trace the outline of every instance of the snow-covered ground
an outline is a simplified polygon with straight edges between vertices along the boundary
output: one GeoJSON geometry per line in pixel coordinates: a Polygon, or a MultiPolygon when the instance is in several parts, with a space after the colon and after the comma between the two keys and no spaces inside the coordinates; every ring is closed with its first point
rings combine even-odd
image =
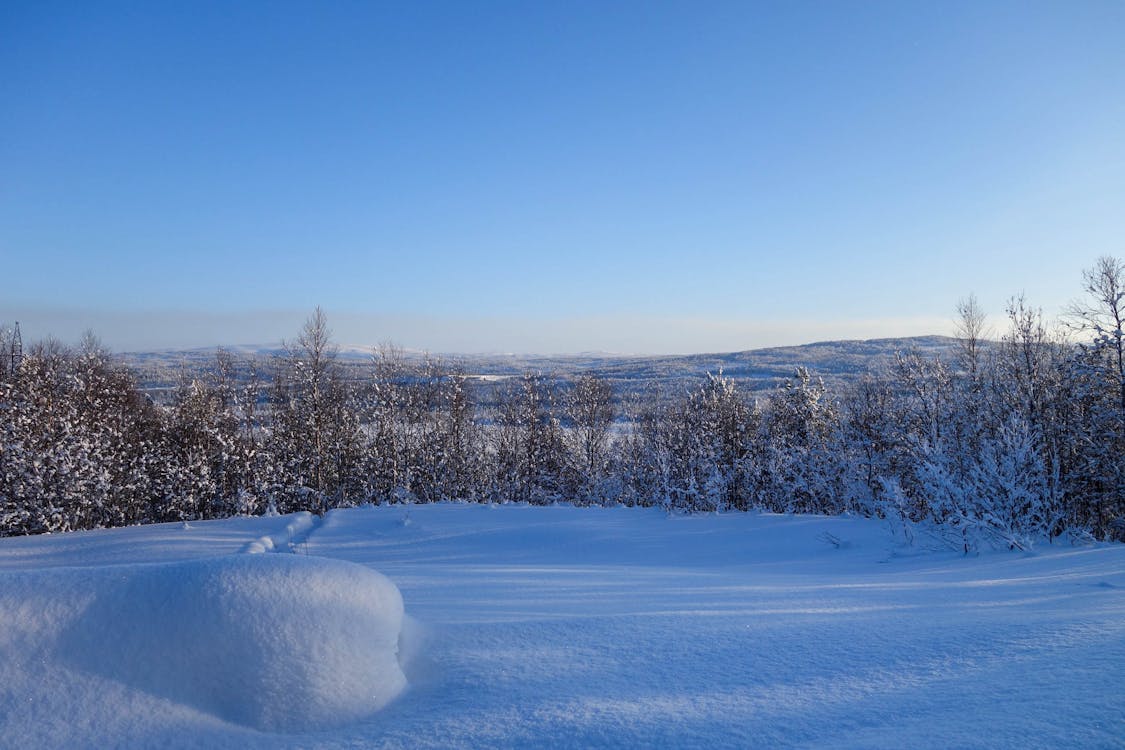
{"type": "Polygon", "coordinates": [[[654,509],[440,505],[365,508],[334,512],[321,522],[306,516],[232,520],[0,540],[0,747],[887,747],[1125,747],[1125,545],[1042,546],[1033,553],[989,553],[975,557],[896,546],[882,523],[861,519],[752,515],[667,517],[654,509]]]}

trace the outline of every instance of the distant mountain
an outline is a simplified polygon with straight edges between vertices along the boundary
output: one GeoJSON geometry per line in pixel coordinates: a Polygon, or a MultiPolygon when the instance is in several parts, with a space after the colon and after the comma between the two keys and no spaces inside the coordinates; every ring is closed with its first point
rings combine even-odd
{"type": "MultiPolygon", "coordinates": [[[[645,356],[592,353],[565,355],[473,354],[433,355],[438,359],[455,364],[482,382],[493,383],[531,371],[568,377],[588,371],[613,381],[620,392],[634,391],[653,385],[674,389],[702,379],[708,373],[720,372],[741,382],[752,391],[772,388],[802,365],[830,384],[840,384],[893,362],[897,353],[916,352],[925,356],[952,357],[958,340],[943,336],[918,337],[826,342],[725,353],[645,356]]],[[[160,389],[175,385],[182,371],[205,371],[212,365],[217,347],[126,353],[123,359],[138,372],[147,389],[160,389]]],[[[263,364],[285,351],[280,344],[223,347],[241,360],[263,364]]],[[[340,346],[340,361],[361,378],[374,349],[363,346],[340,346]]],[[[420,360],[425,354],[405,349],[401,354],[407,360],[420,360]]]]}
{"type": "Polygon", "coordinates": [[[666,356],[581,355],[565,357],[532,357],[478,358],[469,361],[482,374],[512,374],[530,370],[565,374],[588,371],[635,388],[644,383],[672,384],[697,381],[710,373],[722,372],[756,390],[773,387],[781,380],[793,375],[797,367],[803,366],[829,383],[848,381],[874,369],[892,364],[897,353],[916,352],[925,356],[952,357],[956,347],[956,339],[942,335],[857,341],[835,341],[725,353],[666,356]]]}
{"type": "Polygon", "coordinates": [[[754,381],[764,388],[793,375],[797,367],[803,366],[826,381],[849,380],[893,362],[898,353],[916,352],[925,356],[952,357],[958,340],[943,336],[921,336],[923,337],[821,342],[795,346],[767,348],[730,353],[706,354],[664,358],[648,358],[606,370],[606,374],[613,374],[619,377],[648,379],[696,377],[722,370],[725,375],[740,380],[754,381]]]}
{"type": "MultiPolygon", "coordinates": [[[[123,356],[127,362],[169,361],[201,361],[213,359],[220,348],[240,358],[265,358],[284,355],[287,351],[282,341],[269,344],[214,346],[179,349],[166,349],[124,353],[123,356]]],[[[338,345],[340,358],[370,358],[374,347],[357,345],[338,345]]]]}

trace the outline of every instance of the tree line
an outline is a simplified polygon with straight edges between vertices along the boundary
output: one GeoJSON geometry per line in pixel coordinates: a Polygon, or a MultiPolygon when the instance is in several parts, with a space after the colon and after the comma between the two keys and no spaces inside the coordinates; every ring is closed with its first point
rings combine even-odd
{"type": "Polygon", "coordinates": [[[532,372],[506,382],[492,405],[476,404],[465,372],[440,360],[409,361],[389,346],[376,350],[365,378],[346,378],[322,311],[318,309],[280,358],[240,362],[222,349],[206,374],[183,377],[170,405],[157,405],[144,395],[132,373],[89,335],[74,349],[49,340],[32,345],[0,371],[0,534],[10,535],[303,510],[316,512],[363,503],[443,501],[658,505],[672,512],[755,510],[791,513],[853,513],[887,518],[907,536],[922,528],[966,552],[983,544],[1020,548],[1067,533],[1125,540],[1125,262],[1104,256],[1084,276],[1084,296],[1059,325],[1049,325],[1021,296],[1011,300],[1001,340],[989,341],[984,317],[973,297],[960,303],[957,353],[953,359],[902,352],[892,366],[870,373],[836,393],[802,367],[765,397],[753,397],[720,371],[684,393],[616,398],[609,383],[590,373],[564,379],[532,372]]]}

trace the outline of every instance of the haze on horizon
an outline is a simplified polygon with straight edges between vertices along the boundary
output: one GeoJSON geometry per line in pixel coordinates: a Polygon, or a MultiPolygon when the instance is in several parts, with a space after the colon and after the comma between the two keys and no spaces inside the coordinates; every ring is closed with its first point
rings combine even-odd
{"type": "Polygon", "coordinates": [[[322,305],[341,344],[389,342],[432,351],[696,353],[831,340],[951,333],[956,301],[973,292],[997,325],[1009,296],[1020,293],[1053,318],[1079,290],[1081,273],[1098,255],[1121,255],[1125,212],[1125,5],[1116,2],[792,3],[361,4],[326,7],[298,2],[172,5],[17,1],[0,6],[0,274],[0,324],[20,320],[26,342],[51,334],[70,342],[90,327],[116,351],[266,343],[292,337],[313,307],[322,305]]]}
{"type": "MultiPolygon", "coordinates": [[[[880,320],[827,322],[794,320],[761,323],[701,319],[613,318],[519,320],[452,317],[444,321],[428,317],[337,313],[326,309],[333,341],[343,348],[372,348],[387,344],[437,354],[571,354],[597,352],[627,355],[668,355],[724,352],[838,340],[856,340],[954,334],[952,319],[880,320]]],[[[89,330],[114,352],[145,352],[220,347],[271,348],[295,339],[310,311],[282,310],[242,313],[133,312],[45,311],[29,318],[0,317],[6,325],[18,319],[25,343],[52,337],[67,343],[77,342],[89,330]]]]}

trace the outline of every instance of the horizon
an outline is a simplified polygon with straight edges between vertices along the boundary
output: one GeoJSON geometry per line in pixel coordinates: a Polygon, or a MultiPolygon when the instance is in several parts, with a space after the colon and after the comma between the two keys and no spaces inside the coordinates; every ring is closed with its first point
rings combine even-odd
{"type": "MultiPolygon", "coordinates": [[[[799,321],[771,327],[727,321],[663,320],[659,331],[653,325],[651,338],[662,337],[670,326],[679,326],[686,335],[694,330],[704,334],[697,337],[698,345],[684,350],[655,349],[643,350],[594,346],[564,350],[513,347],[491,348],[484,345],[473,348],[431,345],[421,338],[425,331],[410,337],[370,336],[365,331],[380,328],[377,316],[341,314],[342,327],[337,324],[337,315],[326,311],[332,342],[342,350],[372,349],[387,345],[410,352],[465,356],[545,356],[566,357],[590,354],[645,357],[706,355],[837,342],[857,342],[937,336],[954,337],[954,321],[912,321],[912,325],[878,330],[882,322],[825,328],[802,327],[799,321]],[[742,324],[748,332],[747,345],[728,348],[707,345],[735,339],[728,331],[742,324]],[[819,338],[814,331],[840,334],[819,338]]],[[[238,329],[272,333],[289,323],[284,335],[266,333],[255,338],[217,340],[205,338],[210,330],[231,328],[231,322],[210,318],[193,330],[190,316],[174,313],[108,313],[65,315],[54,313],[22,319],[0,317],[0,326],[8,331],[18,322],[25,347],[51,338],[69,346],[78,343],[86,333],[91,333],[112,353],[133,354],[243,348],[279,348],[295,340],[309,314],[292,311],[270,313],[249,313],[238,329]],[[158,332],[154,338],[141,338],[139,347],[123,345],[120,336],[103,334],[103,329],[126,333],[125,341],[135,340],[133,330],[158,332]],[[176,329],[181,337],[187,332],[188,338],[169,342],[161,331],[176,329]]],[[[543,330],[567,321],[531,321],[520,327],[506,321],[465,319],[447,322],[445,327],[480,328],[495,333],[496,328],[507,324],[511,340],[529,342],[541,338],[543,330]]],[[[584,329],[603,321],[582,322],[584,329]]],[[[615,332],[605,341],[611,341],[619,335],[615,332]]],[[[422,321],[425,330],[432,321],[422,321]]]]}
{"type": "Polygon", "coordinates": [[[1080,293],[1081,273],[1100,255],[1121,255],[1125,199],[1125,6],[1119,3],[765,4],[737,2],[544,6],[498,2],[318,7],[297,3],[95,6],[12,1],[0,8],[0,94],[8,104],[0,118],[0,246],[6,283],[0,298],[0,325],[20,320],[28,337],[73,340],[89,327],[115,350],[179,348],[291,338],[316,303],[327,309],[339,340],[392,340],[407,348],[467,352],[617,351],[656,354],[734,351],[815,341],[940,334],[952,329],[957,301],[973,293],[995,322],[1018,293],[1053,319],[1080,293]]]}
{"type": "MultiPolygon", "coordinates": [[[[859,344],[936,339],[959,340],[956,331],[920,333],[905,335],[856,336],[783,342],[735,349],[701,349],[697,351],[669,351],[653,352],[593,349],[570,351],[498,350],[457,350],[407,346],[390,339],[368,342],[341,339],[335,334],[329,317],[330,343],[339,354],[346,356],[368,355],[386,346],[409,356],[485,358],[494,357],[565,359],[571,358],[594,357],[653,359],[728,355],[803,348],[834,344],[859,344]]],[[[84,329],[81,333],[66,340],[51,333],[44,336],[28,335],[24,321],[15,321],[2,327],[0,331],[10,337],[14,325],[19,325],[25,353],[34,344],[50,340],[68,347],[77,346],[88,333],[109,353],[116,356],[166,355],[215,352],[219,350],[258,356],[287,348],[295,343],[297,335],[254,341],[232,341],[184,346],[160,346],[126,349],[115,346],[91,328],[84,329]]],[[[1002,339],[989,330],[981,341],[996,344],[1002,339]]]]}

